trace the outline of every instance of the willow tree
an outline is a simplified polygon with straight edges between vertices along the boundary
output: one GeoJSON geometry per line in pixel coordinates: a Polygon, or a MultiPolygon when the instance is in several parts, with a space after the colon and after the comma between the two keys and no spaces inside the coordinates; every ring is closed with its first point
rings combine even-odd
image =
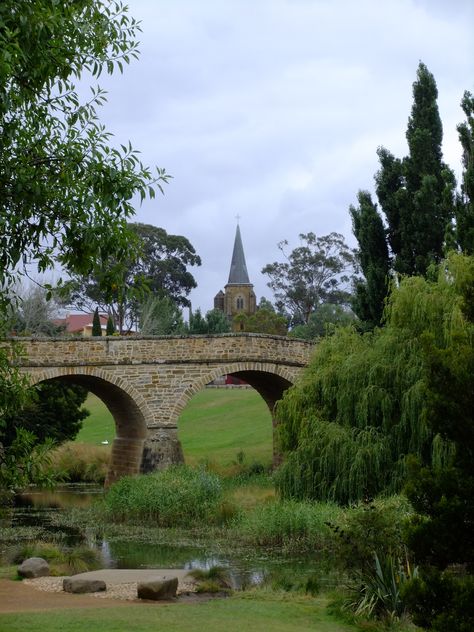
{"type": "MultiPolygon", "coordinates": [[[[341,330],[321,342],[313,359],[299,384],[288,390],[278,407],[277,415],[281,422],[279,433],[282,448],[286,453],[286,460],[279,472],[278,483],[283,495],[319,499],[332,499],[345,503],[386,491],[395,492],[401,489],[406,477],[407,455],[415,455],[422,464],[445,463],[452,453],[452,442],[429,422],[428,383],[430,360],[426,352],[427,340],[434,340],[439,348],[455,354],[461,341],[466,339],[465,317],[462,311],[463,300],[456,279],[464,267],[450,260],[441,269],[436,282],[419,277],[407,277],[390,294],[387,307],[387,323],[384,329],[360,335],[351,329],[341,330]]],[[[460,261],[472,261],[460,256],[460,261]]]]}

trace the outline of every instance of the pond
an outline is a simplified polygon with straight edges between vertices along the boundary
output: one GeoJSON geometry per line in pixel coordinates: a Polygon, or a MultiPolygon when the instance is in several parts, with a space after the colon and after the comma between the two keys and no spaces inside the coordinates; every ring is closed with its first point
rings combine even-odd
{"type": "MultiPolygon", "coordinates": [[[[338,575],[331,567],[330,561],[314,557],[263,553],[256,550],[233,550],[225,551],[211,537],[187,544],[160,543],[145,541],[146,536],[137,537],[124,535],[107,538],[100,536],[89,537],[86,543],[99,551],[104,568],[161,568],[208,569],[213,566],[223,566],[228,568],[234,588],[259,584],[269,577],[290,575],[299,577],[316,576],[321,588],[330,589],[338,583],[338,575]]],[[[53,491],[30,490],[16,497],[11,519],[11,526],[24,526],[41,527],[46,539],[50,533],[52,539],[61,531],[61,541],[70,546],[84,543],[84,536],[79,529],[62,524],[58,519],[61,513],[72,507],[87,507],[103,493],[103,488],[91,485],[59,486],[53,491]]]]}

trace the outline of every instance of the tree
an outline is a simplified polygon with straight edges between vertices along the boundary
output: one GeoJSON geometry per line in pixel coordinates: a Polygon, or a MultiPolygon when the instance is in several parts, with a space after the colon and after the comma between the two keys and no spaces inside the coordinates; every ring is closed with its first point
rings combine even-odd
{"type": "Polygon", "coordinates": [[[356,323],[355,315],[350,310],[340,305],[327,303],[321,305],[310,317],[308,323],[301,325],[296,325],[289,333],[289,337],[313,340],[334,333],[337,327],[344,327],[356,323]]]}
{"type": "Polygon", "coordinates": [[[15,287],[15,292],[17,299],[11,301],[6,310],[5,323],[5,328],[16,335],[24,336],[33,335],[39,335],[52,336],[60,334],[64,329],[60,326],[56,325],[54,321],[57,314],[58,305],[54,299],[47,300],[45,289],[39,285],[33,285],[27,288],[19,286],[15,287]]]}
{"type": "Polygon", "coordinates": [[[66,302],[81,310],[89,312],[93,305],[99,305],[100,309],[112,314],[116,325],[120,333],[128,331],[138,324],[140,305],[145,302],[149,293],[159,297],[170,297],[177,306],[189,306],[188,294],[197,284],[187,267],[201,265],[201,260],[188,240],[182,236],[168,234],[164,229],[146,224],[136,223],[128,225],[128,229],[136,237],[136,248],[134,254],[119,260],[111,259],[105,268],[103,266],[96,268],[88,275],[73,274],[71,281],[66,284],[67,291],[66,302]]]}
{"type": "Polygon", "coordinates": [[[106,336],[110,336],[114,335],[116,331],[115,326],[113,319],[111,315],[109,315],[108,318],[106,328],[106,336]]]}
{"type": "Polygon", "coordinates": [[[248,315],[244,313],[237,314],[234,318],[234,322],[238,323],[240,331],[285,336],[288,331],[287,319],[270,308],[260,306],[254,314],[248,315]]]}
{"type": "Polygon", "coordinates": [[[417,72],[417,79],[413,85],[413,103],[406,134],[410,154],[401,160],[396,158],[383,147],[378,149],[380,168],[375,177],[377,197],[388,224],[388,240],[394,259],[394,270],[402,274],[415,275],[425,275],[431,263],[439,263],[444,254],[445,235],[453,218],[455,181],[454,174],[442,160],[442,127],[437,104],[438,94],[435,79],[424,64],[420,62],[417,72]]]}
{"type": "Polygon", "coordinates": [[[96,307],[93,316],[92,329],[92,333],[91,331],[92,336],[102,336],[102,330],[101,321],[100,319],[98,307],[96,307]]]}
{"type": "MultiPolygon", "coordinates": [[[[19,450],[21,443],[17,443],[17,431],[21,429],[27,445],[33,440],[40,444],[50,439],[59,442],[74,438],[80,429],[82,422],[89,414],[82,406],[87,397],[87,390],[79,386],[57,380],[49,380],[29,388],[26,397],[20,399],[15,407],[13,403],[2,414],[3,425],[0,429],[1,441],[5,449],[11,450],[15,444],[19,450]]],[[[51,335],[59,330],[52,321],[55,307],[54,301],[48,301],[45,289],[39,286],[31,286],[30,288],[17,290],[20,300],[9,304],[9,319],[6,324],[10,330],[13,322],[17,336],[32,335],[51,335]]]]}
{"type": "MultiPolygon", "coordinates": [[[[440,266],[438,279],[430,280],[419,277],[406,277],[391,292],[387,306],[387,320],[384,327],[362,335],[348,328],[340,329],[319,343],[312,361],[297,385],[287,390],[277,409],[281,445],[287,456],[279,472],[279,488],[284,495],[336,501],[346,503],[386,493],[400,492],[406,479],[408,462],[407,455],[414,455],[423,466],[437,470],[450,465],[453,451],[452,440],[463,442],[472,450],[472,365],[474,332],[466,314],[473,312],[472,299],[474,292],[474,260],[457,254],[440,266]],[[438,355],[451,361],[456,374],[451,379],[443,367],[434,363],[438,355]]],[[[420,494],[420,501],[424,503],[427,497],[420,494]]]]}
{"type": "Polygon", "coordinates": [[[347,246],[342,235],[335,233],[320,237],[311,232],[306,234],[299,234],[302,245],[292,250],[288,256],[285,252],[285,247],[289,244],[286,240],[279,243],[278,247],[285,257],[287,261],[267,264],[261,272],[268,275],[270,279],[267,285],[273,290],[276,301],[276,306],[279,311],[289,311],[293,324],[307,323],[312,313],[323,303],[347,304],[351,296],[345,287],[356,264],[353,251],[347,246]]]}
{"type": "Polygon", "coordinates": [[[409,585],[407,595],[415,621],[418,625],[439,631],[466,632],[474,628],[474,542],[473,535],[474,513],[474,477],[472,464],[474,457],[474,259],[452,255],[446,275],[449,283],[458,296],[458,311],[455,322],[443,332],[434,332],[424,337],[423,352],[426,365],[427,399],[427,424],[450,448],[450,458],[445,462],[413,463],[406,492],[418,514],[411,522],[408,531],[408,542],[420,567],[420,576],[409,585]]]}
{"type": "Polygon", "coordinates": [[[6,414],[2,440],[5,449],[14,443],[19,427],[34,436],[36,443],[43,443],[49,439],[57,443],[74,439],[81,428],[83,420],[89,415],[88,411],[82,407],[87,397],[88,391],[81,387],[54,380],[37,384],[32,389],[31,399],[19,410],[6,414]]]}
{"type": "MultiPolygon", "coordinates": [[[[110,145],[111,136],[97,119],[97,108],[105,101],[105,94],[99,87],[93,88],[89,100],[81,99],[74,82],[87,74],[96,80],[103,70],[110,73],[137,56],[136,34],[139,29],[137,22],[128,16],[126,7],[116,0],[87,0],[55,2],[46,0],[19,3],[15,0],[3,0],[0,4],[0,206],[0,288],[10,286],[19,271],[33,262],[41,273],[58,262],[72,271],[86,275],[97,262],[106,261],[113,255],[118,261],[129,252],[130,246],[126,222],[134,213],[132,198],[154,196],[154,184],[160,189],[169,177],[159,168],[155,177],[142,165],[130,144],[117,149],[110,145]]],[[[4,304],[11,295],[1,291],[0,299],[4,304]]]]}
{"type": "Polygon", "coordinates": [[[461,102],[461,106],[467,119],[466,121],[458,125],[457,129],[463,152],[462,160],[463,168],[463,173],[461,189],[461,194],[457,199],[455,215],[456,219],[456,238],[459,248],[465,253],[470,255],[474,254],[474,97],[471,93],[466,91],[461,102]]]}
{"type": "Polygon", "coordinates": [[[355,295],[352,302],[352,306],[357,316],[370,328],[380,325],[382,320],[385,299],[388,293],[390,269],[390,261],[383,222],[376,206],[372,201],[370,193],[366,191],[359,191],[358,196],[359,207],[350,206],[354,234],[359,244],[357,255],[365,280],[358,279],[355,283],[355,295]]]}
{"type": "Polygon", "coordinates": [[[158,296],[150,294],[141,306],[140,310],[139,331],[144,335],[161,335],[184,334],[185,327],[181,312],[174,301],[166,296],[158,296]]]}
{"type": "Polygon", "coordinates": [[[195,312],[190,314],[188,329],[189,334],[193,335],[198,334],[212,334],[227,333],[231,331],[231,329],[229,321],[223,312],[218,309],[209,310],[203,318],[200,308],[197,308],[195,312]]]}

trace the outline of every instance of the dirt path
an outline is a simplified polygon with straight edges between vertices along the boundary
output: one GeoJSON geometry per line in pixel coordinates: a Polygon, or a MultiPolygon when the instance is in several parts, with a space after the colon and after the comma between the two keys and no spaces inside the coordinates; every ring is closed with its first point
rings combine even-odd
{"type": "Polygon", "coordinates": [[[121,601],[114,599],[100,599],[100,601],[93,597],[84,595],[75,595],[67,593],[63,593],[45,592],[24,584],[20,581],[16,581],[0,579],[0,613],[6,613],[32,611],[40,611],[57,609],[111,607],[115,608],[126,607],[140,607],[140,602],[121,601]]]}

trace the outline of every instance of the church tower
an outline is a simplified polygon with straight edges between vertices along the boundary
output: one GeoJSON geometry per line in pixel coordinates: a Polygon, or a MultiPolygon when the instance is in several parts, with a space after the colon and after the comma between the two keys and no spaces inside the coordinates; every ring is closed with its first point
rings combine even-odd
{"type": "Polygon", "coordinates": [[[233,251],[228,281],[224,289],[224,292],[220,291],[214,298],[214,308],[221,309],[232,323],[232,327],[234,331],[239,331],[238,324],[233,322],[234,316],[240,313],[251,315],[256,312],[256,299],[252,284],[249,279],[246,264],[239,225],[237,225],[233,251]]]}

